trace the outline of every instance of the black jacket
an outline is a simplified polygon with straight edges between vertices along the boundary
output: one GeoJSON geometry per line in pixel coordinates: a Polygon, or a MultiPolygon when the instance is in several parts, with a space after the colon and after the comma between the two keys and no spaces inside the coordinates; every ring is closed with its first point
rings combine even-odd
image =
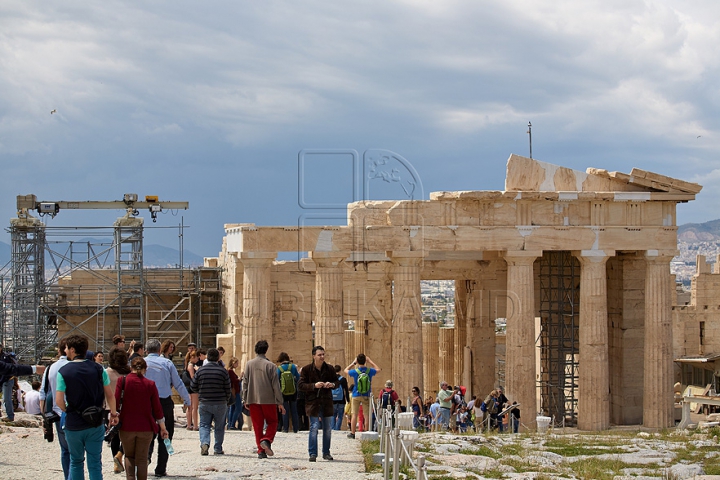
{"type": "Polygon", "coordinates": [[[298,389],[305,393],[305,408],[307,416],[316,416],[329,417],[333,416],[334,404],[333,402],[332,391],[338,385],[338,379],[334,367],[324,362],[320,370],[316,369],[313,363],[307,365],[302,368],[298,385],[298,389]],[[316,382],[332,382],[331,388],[315,388],[316,382]]]}

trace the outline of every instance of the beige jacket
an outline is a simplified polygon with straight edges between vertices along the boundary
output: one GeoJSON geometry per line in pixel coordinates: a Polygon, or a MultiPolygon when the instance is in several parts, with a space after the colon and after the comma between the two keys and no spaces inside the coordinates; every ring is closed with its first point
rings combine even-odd
{"type": "Polygon", "coordinates": [[[247,362],[244,371],[244,378],[242,384],[242,399],[244,405],[257,404],[270,404],[283,405],[283,397],[280,388],[280,384],[276,365],[268,360],[264,355],[259,355],[255,358],[247,362]]]}

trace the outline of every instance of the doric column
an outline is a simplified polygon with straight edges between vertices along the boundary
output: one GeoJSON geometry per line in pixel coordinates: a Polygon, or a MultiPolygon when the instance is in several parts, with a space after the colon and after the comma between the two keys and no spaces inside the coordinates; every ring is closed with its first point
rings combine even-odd
{"type": "Polygon", "coordinates": [[[505,363],[506,394],[508,398],[521,404],[529,414],[523,422],[527,425],[534,425],[533,413],[536,409],[535,327],[534,281],[533,264],[535,259],[542,255],[542,251],[513,251],[505,252],[503,256],[508,266],[507,281],[506,365],[505,363]]]}
{"type": "Polygon", "coordinates": [[[579,326],[579,338],[578,429],[595,431],[608,429],[610,425],[610,406],[609,377],[607,299],[607,280],[606,263],[609,255],[614,255],[614,252],[592,250],[573,252],[581,264],[579,326]]]}
{"type": "Polygon", "coordinates": [[[678,251],[664,252],[646,251],[645,304],[644,343],[644,381],[643,404],[643,425],[652,428],[666,428],[674,425],[673,412],[674,407],[671,309],[673,286],[669,264],[678,251]]]}
{"type": "Polygon", "coordinates": [[[438,373],[440,382],[444,381],[454,385],[454,358],[456,353],[455,346],[455,341],[454,328],[450,327],[446,327],[444,328],[439,328],[439,342],[438,355],[439,373],[438,373]]]}
{"type": "Polygon", "coordinates": [[[454,358],[454,377],[452,382],[456,385],[463,385],[464,361],[464,348],[467,343],[467,316],[468,288],[464,279],[455,279],[455,313],[454,336],[455,353],[454,358]]]}
{"type": "Polygon", "coordinates": [[[270,343],[272,348],[272,324],[270,304],[270,267],[276,257],[276,253],[262,252],[240,252],[239,257],[244,269],[243,276],[243,302],[242,355],[240,368],[244,368],[245,363],[255,357],[254,348],[258,340],[265,339],[270,343]]]}
{"type": "Polygon", "coordinates": [[[392,363],[392,378],[395,383],[394,388],[403,399],[410,394],[412,386],[417,386],[423,392],[423,351],[421,322],[422,322],[420,276],[420,264],[422,260],[422,254],[415,252],[393,253],[391,254],[394,265],[393,270],[394,285],[393,298],[392,343],[391,351],[392,363]]]}
{"type": "Polygon", "coordinates": [[[422,391],[423,399],[433,396],[434,397],[439,389],[439,324],[436,322],[422,322],[423,351],[423,368],[424,372],[423,377],[424,390],[422,391]]]}
{"type": "Polygon", "coordinates": [[[316,265],[316,303],[315,326],[315,339],[314,344],[324,346],[326,355],[326,361],[332,365],[340,364],[344,361],[343,320],[343,298],[342,293],[343,277],[342,266],[344,259],[348,256],[337,252],[311,252],[311,257],[316,265]]]}

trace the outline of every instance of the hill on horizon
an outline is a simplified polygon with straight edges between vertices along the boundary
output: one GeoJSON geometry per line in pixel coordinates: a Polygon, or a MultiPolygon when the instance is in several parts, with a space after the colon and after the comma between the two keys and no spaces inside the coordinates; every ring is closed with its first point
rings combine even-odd
{"type": "Polygon", "coordinates": [[[717,219],[702,223],[692,223],[684,224],[678,227],[678,240],[686,243],[707,242],[720,241],[720,219],[717,219]]]}
{"type": "MultiPolygon", "coordinates": [[[[145,267],[150,268],[159,268],[176,267],[180,261],[178,249],[155,244],[145,244],[143,250],[143,259],[145,267]]],[[[193,267],[202,266],[204,262],[204,258],[188,250],[184,250],[183,255],[183,262],[186,267],[193,267]]],[[[0,241],[0,269],[11,261],[11,245],[0,241]]],[[[111,243],[111,239],[82,239],[78,242],[89,241],[95,244],[102,242],[105,243],[111,243]]]]}

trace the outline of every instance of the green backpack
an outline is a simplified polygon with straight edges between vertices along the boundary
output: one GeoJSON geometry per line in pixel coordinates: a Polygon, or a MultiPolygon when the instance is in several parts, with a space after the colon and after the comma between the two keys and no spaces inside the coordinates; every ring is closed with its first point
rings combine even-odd
{"type": "Polygon", "coordinates": [[[291,364],[283,364],[280,366],[281,370],[280,380],[281,386],[281,391],[283,395],[293,395],[296,393],[295,380],[291,370],[291,364]],[[282,368],[287,366],[287,369],[282,368]]]}
{"type": "Polygon", "coordinates": [[[368,394],[371,389],[371,385],[370,378],[368,374],[368,369],[362,371],[357,368],[356,370],[358,377],[356,385],[357,392],[362,395],[368,394]]]}

